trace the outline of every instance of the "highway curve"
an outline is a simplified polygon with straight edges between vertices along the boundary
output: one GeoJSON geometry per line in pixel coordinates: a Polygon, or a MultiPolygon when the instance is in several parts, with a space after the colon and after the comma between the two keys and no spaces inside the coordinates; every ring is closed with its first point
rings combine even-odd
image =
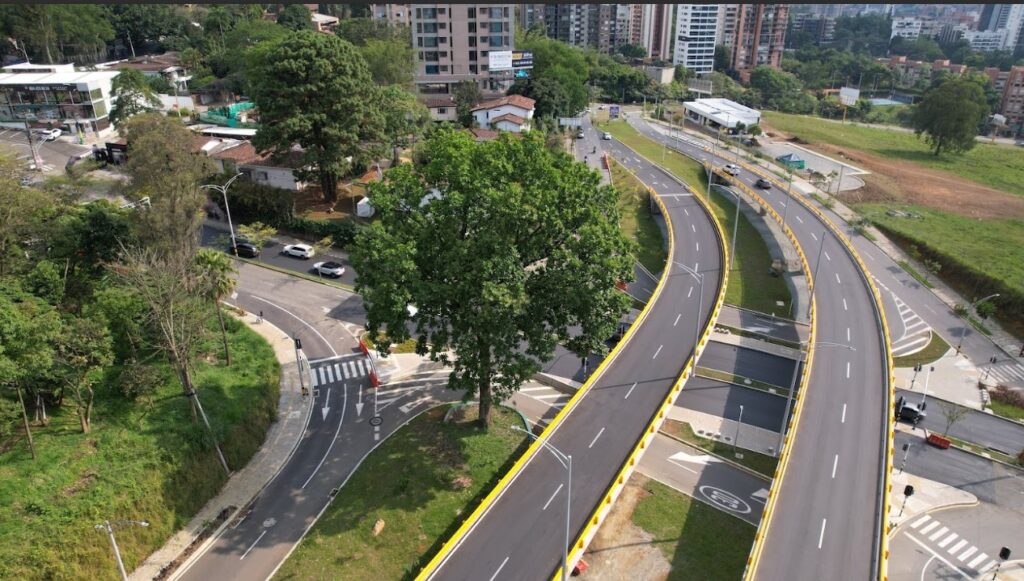
{"type": "MultiPolygon", "coordinates": [[[[755,187],[758,176],[745,168],[735,178],[761,195],[779,215],[783,215],[807,256],[815,282],[816,318],[818,346],[799,420],[790,435],[790,460],[780,483],[775,486],[777,496],[774,509],[759,532],[766,536],[753,571],[748,571],[748,578],[769,580],[872,579],[878,577],[880,538],[884,525],[882,488],[886,465],[890,411],[887,349],[875,299],[861,269],[836,236],[815,214],[774,184],[769,190],[755,187]],[[853,346],[854,351],[834,345],[853,346]]],[[[716,166],[736,161],[712,154],[691,137],[681,140],[667,137],[642,120],[630,120],[644,134],[699,160],[708,160],[716,166]]]]}
{"type": "MultiPolygon", "coordinates": [[[[549,443],[572,458],[570,542],[575,541],[680,376],[695,347],[699,335],[708,323],[722,284],[723,247],[709,213],[682,186],[617,142],[603,141],[602,146],[636,172],[663,199],[672,233],[671,265],[653,302],[619,352],[594,377],[588,388],[564,410],[562,420],[549,430],[549,443]],[[676,264],[682,263],[704,275],[703,293],[696,278],[676,264]]],[[[464,535],[456,535],[420,575],[425,579],[487,580],[548,578],[559,569],[566,537],[566,469],[544,449],[535,452],[490,505],[469,523],[464,535]]]]}

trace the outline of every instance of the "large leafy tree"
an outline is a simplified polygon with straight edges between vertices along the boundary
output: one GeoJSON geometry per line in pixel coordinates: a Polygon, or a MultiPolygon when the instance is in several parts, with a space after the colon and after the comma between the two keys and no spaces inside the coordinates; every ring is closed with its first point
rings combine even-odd
{"type": "Polygon", "coordinates": [[[254,49],[249,70],[253,98],[260,111],[261,125],[253,144],[260,150],[271,150],[279,154],[287,154],[296,143],[302,147],[304,164],[312,169],[298,171],[302,179],[315,176],[319,181],[326,200],[336,201],[338,178],[349,171],[353,163],[364,165],[380,156],[384,149],[384,122],[377,91],[365,62],[353,45],[335,36],[306,31],[291,34],[274,43],[254,49]]]}
{"type": "Polygon", "coordinates": [[[204,247],[197,252],[196,263],[199,292],[209,300],[217,314],[222,336],[226,365],[230,367],[231,361],[228,338],[223,316],[223,310],[220,306],[220,301],[233,292],[237,285],[237,281],[234,276],[236,270],[232,261],[227,255],[221,252],[204,247]]]}
{"type": "Polygon", "coordinates": [[[160,101],[152,87],[147,81],[143,73],[134,69],[127,69],[120,72],[114,79],[111,86],[111,91],[114,101],[109,117],[110,121],[117,128],[121,128],[126,121],[131,117],[138,114],[152,111],[160,105],[160,101]]]}
{"type": "Polygon", "coordinates": [[[916,134],[924,139],[933,149],[934,155],[938,156],[944,151],[957,153],[969,150],[975,146],[978,127],[989,110],[984,91],[978,83],[970,79],[951,78],[926,93],[921,101],[914,107],[911,121],[916,134]]]}
{"type": "Polygon", "coordinates": [[[392,85],[411,86],[413,81],[416,63],[412,48],[407,39],[389,39],[385,40],[369,39],[359,50],[366,62],[374,81],[379,85],[392,85]]]}
{"type": "Polygon", "coordinates": [[[301,4],[287,4],[282,7],[277,14],[277,24],[285,28],[294,31],[307,30],[312,30],[312,22],[310,10],[301,4]]]}
{"type": "Polygon", "coordinates": [[[108,19],[108,14],[101,6],[93,4],[64,4],[19,3],[3,7],[2,16],[3,26],[9,37],[26,46],[29,54],[33,60],[55,63],[71,60],[81,64],[100,62],[105,55],[106,43],[114,39],[114,30],[108,19]]]}
{"type": "Polygon", "coordinates": [[[473,107],[482,101],[483,95],[477,83],[471,80],[464,80],[457,83],[453,91],[453,99],[456,105],[457,115],[458,122],[464,127],[468,128],[473,126],[474,119],[472,112],[473,107]]]}
{"type": "Polygon", "coordinates": [[[397,160],[399,148],[408,146],[423,133],[425,129],[430,123],[430,114],[426,107],[412,94],[397,85],[391,85],[380,88],[379,92],[381,96],[380,101],[385,123],[384,134],[395,160],[397,160]]]}
{"type": "Polygon", "coordinates": [[[83,434],[90,432],[95,393],[94,388],[98,371],[114,362],[111,336],[105,323],[102,319],[72,316],[65,319],[57,339],[56,360],[59,364],[61,377],[71,395],[83,434]]]}
{"type": "Polygon", "coordinates": [[[493,404],[510,396],[550,358],[559,342],[579,354],[605,351],[604,343],[629,305],[629,297],[615,288],[616,282],[632,277],[631,245],[618,228],[617,194],[612,187],[600,185],[599,176],[563,153],[547,150],[540,135],[502,136],[496,141],[478,144],[467,134],[443,128],[424,141],[418,168],[408,164],[389,170],[384,181],[371,185],[371,198],[381,218],[358,236],[350,259],[358,273],[357,287],[367,307],[367,330],[373,338],[384,332],[379,348],[417,336],[417,352],[452,365],[449,387],[466,392],[467,399],[478,394],[481,423],[487,426],[493,404]],[[427,203],[423,197],[433,187],[441,194],[427,203]]]}

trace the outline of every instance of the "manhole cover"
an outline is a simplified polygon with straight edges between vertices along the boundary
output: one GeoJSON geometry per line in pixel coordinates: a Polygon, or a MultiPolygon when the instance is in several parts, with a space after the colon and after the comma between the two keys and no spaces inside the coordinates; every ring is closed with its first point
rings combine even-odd
{"type": "Polygon", "coordinates": [[[269,528],[275,525],[277,520],[273,518],[269,518],[263,521],[263,527],[265,528],[269,528]]]}
{"type": "Polygon", "coordinates": [[[369,423],[373,426],[377,426],[381,425],[383,420],[381,416],[375,416],[370,418],[369,423]]]}

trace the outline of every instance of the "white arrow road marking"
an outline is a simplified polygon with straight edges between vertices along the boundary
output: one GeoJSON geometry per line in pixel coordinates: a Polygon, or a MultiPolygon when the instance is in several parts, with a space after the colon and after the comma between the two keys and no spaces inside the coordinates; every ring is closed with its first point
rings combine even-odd
{"type": "Polygon", "coordinates": [[[364,405],[362,401],[363,397],[363,388],[361,384],[358,393],[358,400],[355,406],[356,406],[357,416],[361,416],[361,412],[364,405]]]}
{"type": "Polygon", "coordinates": [[[430,402],[433,398],[429,395],[425,395],[420,397],[413,401],[403,405],[399,408],[402,413],[407,414],[413,409],[424,403],[430,402]]]}
{"type": "Polygon", "coordinates": [[[328,447],[319,463],[307,479],[300,488],[304,489],[314,477],[328,457],[337,439],[341,429],[345,415],[345,411],[347,403],[347,384],[343,384],[343,405],[341,414],[339,416],[339,423],[335,433],[328,447]]]}
{"type": "Polygon", "coordinates": [[[706,454],[692,455],[685,452],[677,452],[668,458],[668,460],[677,462],[679,461],[699,464],[702,465],[706,465],[710,463],[719,463],[722,461],[715,457],[706,454]]]}
{"type": "Polygon", "coordinates": [[[765,504],[767,500],[769,494],[769,490],[765,488],[761,488],[756,492],[750,495],[750,498],[763,504],[765,504]]]}
{"type": "Polygon", "coordinates": [[[329,403],[330,396],[331,392],[330,388],[327,388],[327,393],[322,410],[322,419],[325,420],[330,410],[329,403]]]}

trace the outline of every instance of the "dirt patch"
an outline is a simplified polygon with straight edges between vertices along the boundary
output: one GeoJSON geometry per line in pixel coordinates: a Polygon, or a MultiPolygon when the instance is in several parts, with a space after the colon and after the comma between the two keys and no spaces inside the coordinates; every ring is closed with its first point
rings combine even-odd
{"type": "Polygon", "coordinates": [[[89,469],[82,473],[82,475],[74,482],[62,490],[65,497],[72,497],[86,488],[98,478],[98,473],[93,469],[89,469]]]}
{"type": "MultiPolygon", "coordinates": [[[[1024,197],[1018,196],[990,188],[940,170],[929,169],[908,161],[886,158],[862,151],[820,143],[803,145],[810,149],[848,161],[873,174],[860,176],[865,182],[865,187],[853,192],[843,192],[841,197],[845,203],[879,202],[916,204],[972,218],[1024,219],[1024,197]]],[[[778,138],[793,141],[793,137],[773,128],[772,133],[778,138]]]]}
{"type": "Polygon", "coordinates": [[[638,473],[634,473],[595,536],[583,558],[590,567],[583,576],[584,579],[598,581],[616,581],[624,579],[665,580],[668,576],[671,566],[663,554],[654,544],[652,535],[632,523],[632,516],[637,503],[649,494],[643,487],[648,478],[638,473]]]}

